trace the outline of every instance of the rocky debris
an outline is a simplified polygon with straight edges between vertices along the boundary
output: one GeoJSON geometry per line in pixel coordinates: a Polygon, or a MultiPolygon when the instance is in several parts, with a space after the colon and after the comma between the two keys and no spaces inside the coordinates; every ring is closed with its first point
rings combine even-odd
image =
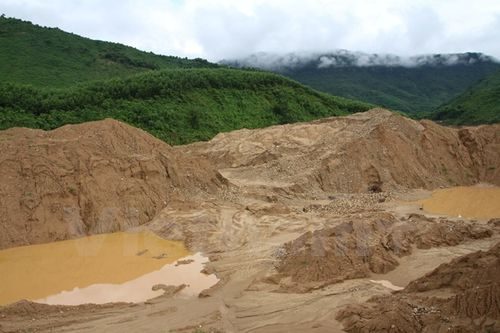
{"type": "Polygon", "coordinates": [[[204,268],[200,271],[201,273],[206,275],[210,275],[216,272],[212,269],[214,268],[210,268],[206,267],[204,268]]]}
{"type": "Polygon", "coordinates": [[[183,265],[187,265],[195,261],[192,259],[187,259],[185,260],[178,260],[175,265],[176,266],[183,265]]]}
{"type": "Polygon", "coordinates": [[[390,213],[373,213],[349,218],[345,221],[334,226],[306,233],[293,241],[285,244],[282,248],[275,250],[276,266],[277,275],[270,280],[280,285],[280,291],[293,292],[304,292],[348,279],[367,277],[372,273],[386,273],[394,269],[398,264],[397,258],[412,253],[412,245],[422,248],[457,245],[467,240],[491,237],[492,231],[487,227],[463,221],[451,221],[444,219],[431,219],[421,215],[413,214],[401,222],[390,213]]]}
{"type": "Polygon", "coordinates": [[[181,291],[187,287],[189,286],[185,284],[182,284],[178,286],[161,284],[157,284],[153,286],[152,285],[152,290],[155,291],[159,290],[163,290],[164,292],[161,297],[169,297],[173,296],[181,291]]]}
{"type": "Polygon", "coordinates": [[[46,131],[17,128],[0,131],[0,172],[2,179],[0,186],[0,249],[20,245],[59,240],[91,234],[117,231],[140,225],[151,220],[171,200],[188,196],[192,198],[209,192],[214,193],[224,186],[224,180],[208,161],[197,157],[193,159],[178,152],[168,145],[143,131],[114,120],[109,119],[77,125],[67,125],[52,131],[46,131]]]}
{"type": "Polygon", "coordinates": [[[423,277],[412,282],[402,291],[389,296],[373,297],[367,303],[359,305],[350,305],[337,312],[337,319],[343,322],[345,331],[353,333],[400,332],[496,332],[500,331],[500,265],[500,242],[487,252],[480,251],[469,254],[442,265],[423,277]],[[441,297],[430,296],[429,292],[440,293],[441,297]]]}
{"type": "Polygon", "coordinates": [[[379,193],[360,193],[356,194],[342,193],[336,193],[338,194],[328,196],[328,202],[321,204],[316,203],[303,207],[302,211],[306,213],[312,212],[319,213],[326,213],[330,215],[343,216],[350,214],[353,214],[365,211],[371,209],[375,210],[380,209],[376,206],[383,202],[393,200],[392,193],[388,192],[381,192],[379,193]]]}
{"type": "Polygon", "coordinates": [[[168,257],[168,254],[164,253],[162,253],[160,254],[151,258],[155,259],[159,259],[157,260],[163,259],[168,257]]]}
{"type": "Polygon", "coordinates": [[[382,313],[367,307],[356,305],[348,305],[337,313],[336,319],[343,323],[345,331],[350,332],[362,333],[368,332],[413,333],[422,332],[422,325],[416,316],[418,312],[418,308],[403,301],[399,301],[395,300],[390,302],[385,303],[387,297],[373,297],[370,301],[384,303],[383,314],[384,320],[379,320],[382,313]]]}
{"type": "Polygon", "coordinates": [[[491,219],[488,221],[488,225],[492,226],[494,228],[500,228],[500,218],[493,218],[495,219],[491,219]]]}

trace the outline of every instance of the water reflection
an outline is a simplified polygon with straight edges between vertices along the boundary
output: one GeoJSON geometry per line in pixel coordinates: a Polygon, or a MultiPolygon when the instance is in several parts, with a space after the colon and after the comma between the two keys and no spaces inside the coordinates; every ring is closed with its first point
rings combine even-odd
{"type": "Polygon", "coordinates": [[[76,288],[70,291],[66,291],[44,298],[36,300],[36,302],[56,305],[75,305],[87,303],[101,304],[111,302],[142,302],[163,294],[163,290],[152,291],[152,286],[160,284],[177,286],[184,284],[189,285],[178,293],[179,296],[197,296],[201,291],[210,287],[219,281],[213,274],[207,275],[200,272],[203,268],[203,263],[208,262],[207,258],[198,253],[184,258],[188,264],[184,264],[176,266],[174,263],[166,265],[159,270],[149,273],[130,281],[120,284],[96,284],[83,288],[76,288]]]}

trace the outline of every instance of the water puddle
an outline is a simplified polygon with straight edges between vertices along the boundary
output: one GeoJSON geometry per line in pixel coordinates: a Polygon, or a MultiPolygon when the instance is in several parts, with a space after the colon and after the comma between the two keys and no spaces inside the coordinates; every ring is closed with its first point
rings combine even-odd
{"type": "Polygon", "coordinates": [[[27,299],[49,304],[58,304],[73,305],[85,303],[102,303],[122,301],[129,302],[140,302],[163,294],[163,290],[152,291],[152,286],[159,284],[168,285],[189,284],[178,294],[186,296],[194,295],[216,283],[218,279],[213,275],[206,275],[200,272],[203,268],[203,263],[207,261],[201,254],[190,254],[182,242],[167,241],[150,232],[129,233],[122,232],[110,234],[98,235],[72,240],[0,250],[0,304],[7,304],[23,299],[27,299]],[[184,265],[174,265],[181,258],[187,260],[184,265]]]}
{"type": "Polygon", "coordinates": [[[405,288],[394,285],[389,281],[385,280],[370,280],[370,282],[374,283],[379,284],[389,289],[397,291],[402,290],[405,288]]]}
{"type": "Polygon", "coordinates": [[[496,218],[500,217],[500,187],[486,186],[474,186],[470,187],[456,187],[434,191],[431,197],[420,201],[424,211],[435,214],[445,215],[459,217],[485,219],[496,218]]]}
{"type": "Polygon", "coordinates": [[[83,288],[75,288],[70,291],[66,291],[44,298],[35,300],[36,302],[54,305],[75,305],[87,303],[102,304],[112,302],[132,302],[136,303],[145,301],[162,295],[165,291],[159,287],[153,290],[153,286],[161,285],[168,286],[179,286],[184,284],[188,285],[176,294],[180,296],[197,296],[201,291],[214,285],[219,280],[213,275],[207,275],[200,273],[207,258],[198,253],[182,259],[190,262],[182,265],[168,264],[156,271],[146,274],[135,279],[121,284],[96,284],[83,288]]]}

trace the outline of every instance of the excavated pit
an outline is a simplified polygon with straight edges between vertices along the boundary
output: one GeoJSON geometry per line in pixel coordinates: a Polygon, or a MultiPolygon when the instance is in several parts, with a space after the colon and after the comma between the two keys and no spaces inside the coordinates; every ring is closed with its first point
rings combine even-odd
{"type": "MultiPolygon", "coordinates": [[[[498,261],[493,246],[500,241],[500,223],[496,212],[478,215],[496,207],[500,172],[500,125],[452,128],[427,121],[415,121],[378,108],[365,113],[316,121],[219,134],[210,141],[172,147],[135,128],[113,120],[67,126],[48,132],[16,128],[0,132],[0,198],[0,248],[10,252],[20,246],[49,246],[90,236],[135,230],[152,231],[166,240],[186,245],[182,253],[139,248],[132,250],[134,275],[118,281],[98,281],[67,287],[30,298],[53,304],[77,304],[100,283],[106,292],[121,293],[110,287],[136,281],[162,270],[194,270],[201,277],[213,279],[206,285],[185,279],[147,282],[147,297],[163,295],[137,304],[51,305],[22,301],[0,307],[0,331],[81,332],[167,331],[180,332],[360,332],[414,332],[457,331],[472,332],[497,330],[498,312],[498,287],[491,277],[498,276],[498,261]],[[467,196],[452,187],[480,184],[490,194],[467,196]],[[457,210],[466,206],[463,202],[477,198],[473,214],[457,210]],[[202,266],[197,253],[203,252],[211,260],[202,266]],[[449,211],[433,211],[432,201],[441,207],[451,207],[449,211]],[[193,292],[183,284],[198,285],[205,290],[193,292]],[[141,271],[143,262],[154,262],[154,267],[141,271]],[[448,205],[450,197],[461,204],[448,205]],[[429,199],[425,204],[414,202],[420,199],[429,199]],[[444,200],[439,194],[452,193],[444,200]]],[[[12,279],[1,283],[1,294],[23,280],[12,279]]],[[[33,285],[42,281],[43,274],[30,270],[33,285]]],[[[49,254],[41,261],[58,258],[56,254],[49,254]]],[[[92,299],[97,303],[120,299],[92,299]]],[[[72,266],[59,259],[61,268],[72,266]]],[[[113,274],[127,273],[115,267],[113,274]]],[[[77,266],[85,270],[86,262],[77,266]]]]}

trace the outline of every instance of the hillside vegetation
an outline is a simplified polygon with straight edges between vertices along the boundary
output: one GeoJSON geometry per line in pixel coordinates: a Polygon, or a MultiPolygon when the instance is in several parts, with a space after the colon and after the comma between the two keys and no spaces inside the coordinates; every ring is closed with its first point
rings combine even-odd
{"type": "Polygon", "coordinates": [[[346,51],[338,54],[325,54],[305,56],[297,55],[274,59],[270,64],[263,54],[244,59],[222,62],[237,67],[255,67],[267,69],[282,74],[318,90],[335,95],[361,100],[391,109],[411,114],[422,113],[433,111],[442,104],[456,97],[478,81],[500,69],[500,64],[489,57],[479,53],[470,53],[443,55],[439,54],[410,58],[411,63],[405,63],[403,58],[352,53],[346,51]]]}
{"type": "Polygon", "coordinates": [[[152,54],[119,44],[91,40],[53,28],[45,28],[20,20],[0,17],[0,110],[0,129],[18,126],[46,129],[51,129],[70,123],[78,123],[110,117],[141,128],[172,144],[179,144],[208,139],[220,132],[243,128],[255,128],[284,123],[309,120],[367,110],[370,105],[320,93],[276,74],[249,70],[228,69],[201,59],[192,60],[152,54]]]}
{"type": "Polygon", "coordinates": [[[428,112],[455,97],[477,81],[490,73],[492,69],[500,67],[490,64],[474,65],[462,65],[438,67],[428,66],[417,68],[395,67],[367,67],[333,68],[318,70],[302,70],[285,74],[300,82],[322,91],[337,95],[366,101],[395,110],[411,113],[428,112]]]}
{"type": "Polygon", "coordinates": [[[131,77],[84,84],[64,89],[51,89],[13,84],[0,84],[0,129],[18,126],[46,129],[51,129],[70,123],[78,123],[111,117],[141,128],[172,144],[179,144],[208,139],[221,132],[242,128],[255,128],[278,124],[312,120],[324,117],[342,115],[369,109],[371,105],[332,96],[317,92],[281,76],[265,72],[224,69],[186,69],[155,71],[136,75],[131,77]]]}
{"type": "Polygon", "coordinates": [[[500,70],[496,73],[481,81],[456,98],[438,108],[437,112],[433,113],[429,115],[431,119],[443,121],[450,124],[460,125],[469,124],[497,123],[500,122],[500,70]]]}
{"type": "Polygon", "coordinates": [[[48,28],[35,25],[29,22],[11,18],[0,17],[0,82],[13,82],[43,86],[65,87],[69,84],[81,82],[127,76],[151,70],[175,68],[219,67],[202,59],[192,60],[169,56],[161,56],[141,51],[131,47],[115,43],[92,40],[54,28],[48,28]]]}

